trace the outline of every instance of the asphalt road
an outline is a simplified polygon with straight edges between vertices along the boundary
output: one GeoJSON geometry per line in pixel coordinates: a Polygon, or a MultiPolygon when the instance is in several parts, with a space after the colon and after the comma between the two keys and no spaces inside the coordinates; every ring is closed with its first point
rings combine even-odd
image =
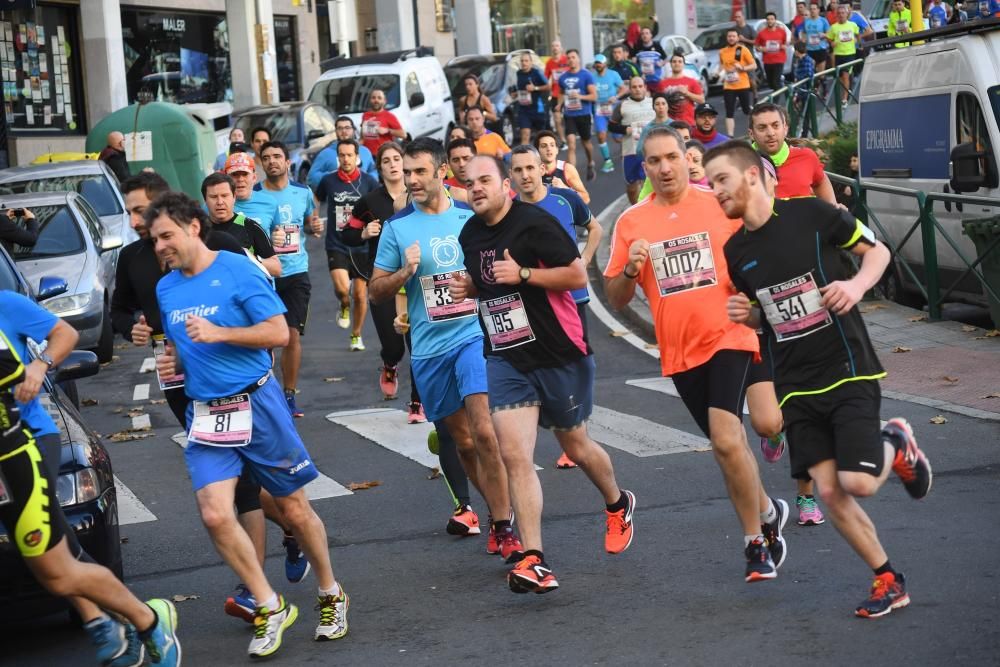
{"type": "MultiPolygon", "coordinates": [[[[327,525],[335,571],[351,597],[349,635],[340,642],[312,642],[314,578],[295,586],[284,581],[279,531],[270,528],[267,573],[302,613],[274,661],[287,665],[316,664],[316,660],[362,665],[518,664],[821,665],[865,664],[888,659],[907,665],[995,664],[999,653],[997,554],[1000,550],[998,425],[951,414],[943,426],[929,425],[932,409],[886,399],[881,416],[909,418],[937,473],[933,491],[925,501],[913,502],[893,477],[876,498],[865,501],[895,566],[906,573],[913,604],[885,618],[871,621],[854,618],[853,607],[866,596],[872,575],[829,525],[801,529],[792,520],[786,529],[789,557],[775,582],[744,584],[741,533],[711,453],[663,446],[701,437],[679,399],[626,382],[658,377],[658,363],[642,349],[613,334],[626,328],[591,316],[590,329],[598,367],[595,391],[603,440],[631,450],[608,447],[620,484],[637,493],[636,541],[618,557],[603,553],[603,502],[579,470],[555,470],[558,448],[550,434],[541,434],[536,456],[546,500],[544,527],[547,557],[561,582],[560,590],[545,596],[511,594],[504,580],[508,566],[484,553],[485,537],[454,538],[443,532],[451,507],[443,481],[397,451],[410,444],[419,453],[425,429],[405,424],[403,398],[383,402],[377,383],[379,362],[375,329],[365,324],[366,352],[348,352],[348,332],[336,327],[331,286],[317,241],[311,241],[313,296],[299,400],[307,415],[296,423],[322,474],[327,495],[353,482],[378,481],[380,486],[317,500],[314,505],[327,525]],[[379,444],[325,418],[332,412],[388,408],[375,422],[391,435],[379,444]]],[[[155,438],[108,445],[118,477],[149,514],[128,503],[129,516],[154,519],[122,526],[126,581],[141,597],[198,595],[178,604],[185,665],[243,665],[250,628],[221,612],[224,599],[236,581],[212,548],[199,521],[179,448],[169,437],[179,431],[165,405],[133,400],[135,388],[154,377],[139,372],[147,351],[122,346],[118,359],[80,387],[81,396],[100,401],[82,412],[98,432],[107,435],[130,425],[119,409],[147,408],[155,438]]],[[[87,638],[61,615],[5,626],[0,665],[91,665],[87,638]]],[[[785,458],[775,465],[760,464],[769,492],[795,502],[785,458]]],[[[623,191],[617,171],[592,185],[596,213],[623,191]]],[[[485,505],[477,496],[473,504],[485,521],[485,505]]],[[[407,396],[408,378],[403,375],[400,397],[407,396]]]]}

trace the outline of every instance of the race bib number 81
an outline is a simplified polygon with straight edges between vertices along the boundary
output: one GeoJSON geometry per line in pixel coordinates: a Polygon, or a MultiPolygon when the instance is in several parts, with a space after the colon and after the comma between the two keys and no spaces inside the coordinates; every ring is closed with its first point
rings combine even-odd
{"type": "Polygon", "coordinates": [[[195,401],[193,407],[194,411],[191,428],[188,437],[190,441],[209,446],[230,447],[244,446],[250,443],[252,435],[252,409],[249,393],[242,393],[227,397],[208,401],[195,401]]]}
{"type": "Polygon", "coordinates": [[[780,284],[757,290],[757,296],[765,316],[775,333],[776,341],[782,342],[811,334],[830,325],[832,321],[829,311],[822,305],[822,298],[811,272],[780,284]]]}
{"type": "Polygon", "coordinates": [[[717,276],[712,249],[708,232],[702,232],[657,243],[650,246],[650,258],[661,296],[667,296],[681,292],[717,285],[717,276]]]}

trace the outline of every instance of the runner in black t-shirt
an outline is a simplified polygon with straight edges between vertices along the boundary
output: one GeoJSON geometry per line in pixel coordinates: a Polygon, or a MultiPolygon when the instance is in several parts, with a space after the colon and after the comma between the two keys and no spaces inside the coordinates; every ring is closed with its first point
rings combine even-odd
{"type": "Polygon", "coordinates": [[[923,498],[933,482],[931,469],[906,420],[894,418],[880,431],[879,420],[880,392],[878,379],[886,375],[875,354],[856,304],[878,282],[890,259],[889,252],[866,226],[844,211],[815,198],[773,200],[764,188],[760,158],[745,142],[732,141],[710,150],[704,163],[717,198],[730,219],[742,218],[746,228],[731,237],[724,250],[737,293],[727,303],[730,319],[755,327],[763,323],[775,368],[775,380],[785,419],[793,477],[807,474],[815,480],[834,524],[852,547],[876,573],[871,595],[855,609],[858,616],[875,618],[910,603],[902,573],[894,571],[868,517],[854,498],[874,495],[887,478],[891,466],[913,498],[923,498]],[[861,257],[861,269],[849,280],[837,254],[842,247],[861,257]],[[758,305],[752,306],[748,296],[755,296],[758,305]]]}
{"type": "Polygon", "coordinates": [[[552,429],[563,450],[584,470],[601,492],[607,504],[606,551],[619,554],[631,544],[635,495],[618,487],[608,454],[588,436],[585,423],[593,408],[594,361],[570,290],[586,286],[586,271],[575,245],[557,220],[538,207],[509,199],[510,181],[504,162],[489,156],[477,156],[467,168],[470,203],[476,214],[466,223],[459,237],[468,274],[450,283],[454,301],[479,296],[480,323],[484,330],[490,408],[507,469],[513,503],[520,525],[524,556],[507,576],[511,591],[545,593],[559,586],[542,553],[541,528],[542,494],[532,461],[538,425],[552,429]]]}
{"type": "Polygon", "coordinates": [[[235,212],[235,183],[231,177],[216,171],[204,179],[201,188],[211,223],[213,232],[230,234],[259,261],[270,276],[281,276],[281,265],[268,235],[257,222],[235,212]]]}

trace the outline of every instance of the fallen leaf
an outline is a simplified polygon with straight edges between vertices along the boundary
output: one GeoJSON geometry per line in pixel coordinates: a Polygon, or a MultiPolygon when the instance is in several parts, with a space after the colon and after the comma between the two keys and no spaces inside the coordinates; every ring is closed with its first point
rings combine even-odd
{"type": "Polygon", "coordinates": [[[616,337],[622,337],[627,335],[631,332],[627,331],[611,331],[609,336],[616,337]]]}
{"type": "Polygon", "coordinates": [[[996,337],[1000,337],[1000,330],[994,329],[986,332],[985,337],[990,338],[996,337]]]}
{"type": "Polygon", "coordinates": [[[441,477],[441,473],[438,467],[433,467],[430,472],[430,475],[426,479],[431,480],[441,477]]]}
{"type": "Polygon", "coordinates": [[[933,424],[939,425],[944,424],[949,422],[945,417],[939,415],[931,418],[929,421],[933,424]]]}
{"type": "Polygon", "coordinates": [[[119,344],[114,346],[114,349],[123,350],[132,347],[132,343],[125,343],[119,344]]]}
{"type": "Polygon", "coordinates": [[[124,442],[144,439],[152,437],[156,434],[151,433],[151,427],[148,427],[136,430],[130,429],[113,433],[107,438],[112,442],[124,442]]]}
{"type": "Polygon", "coordinates": [[[942,379],[947,382],[952,383],[957,383],[959,380],[959,378],[951,376],[943,376],[942,379]]]}
{"type": "Polygon", "coordinates": [[[85,398],[81,400],[81,406],[86,407],[95,406],[99,404],[98,399],[85,398]]]}
{"type": "Polygon", "coordinates": [[[964,332],[972,332],[977,331],[978,328],[974,326],[968,325],[963,325],[960,329],[964,332]]]}
{"type": "Polygon", "coordinates": [[[139,408],[135,408],[129,410],[126,414],[127,417],[137,417],[146,414],[143,409],[139,408]]]}
{"type": "Polygon", "coordinates": [[[174,603],[178,603],[190,600],[197,600],[201,597],[197,595],[174,595],[170,598],[174,603]]]}
{"type": "Polygon", "coordinates": [[[339,382],[344,380],[344,378],[342,377],[327,377],[323,380],[328,383],[335,382],[339,382]]]}
{"type": "Polygon", "coordinates": [[[644,347],[646,348],[644,349],[657,349],[658,345],[655,343],[646,343],[644,347]]]}
{"type": "Polygon", "coordinates": [[[112,411],[113,413],[118,414],[122,413],[124,411],[124,407],[119,406],[119,407],[114,408],[112,411]]]}
{"type": "Polygon", "coordinates": [[[166,403],[166,399],[151,399],[150,402],[151,404],[156,405],[164,404],[166,403]]]}
{"type": "Polygon", "coordinates": [[[349,484],[347,488],[352,491],[368,489],[382,485],[380,481],[364,481],[366,482],[355,483],[353,482],[349,484]]]}
{"type": "Polygon", "coordinates": [[[1000,393],[992,393],[979,397],[982,399],[1000,398],[1000,393]]]}
{"type": "Polygon", "coordinates": [[[866,313],[871,312],[880,309],[885,309],[888,307],[883,304],[871,304],[871,305],[861,308],[859,312],[866,313]]]}
{"type": "Polygon", "coordinates": [[[919,316],[914,316],[907,319],[911,322],[918,322],[927,321],[928,319],[926,315],[917,315],[919,316]]]}
{"type": "Polygon", "coordinates": [[[900,346],[898,346],[893,348],[892,352],[895,353],[904,353],[912,351],[911,348],[900,346]]]}

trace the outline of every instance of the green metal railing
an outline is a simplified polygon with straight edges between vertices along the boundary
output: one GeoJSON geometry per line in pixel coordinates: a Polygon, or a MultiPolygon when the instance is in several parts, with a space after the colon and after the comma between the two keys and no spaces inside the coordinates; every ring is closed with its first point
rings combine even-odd
{"type": "Polygon", "coordinates": [[[863,184],[858,180],[828,172],[830,181],[851,187],[857,198],[853,212],[864,223],[875,228],[880,240],[888,246],[894,259],[900,258],[900,249],[915,237],[918,230],[922,245],[924,276],[923,281],[902,258],[895,262],[920,290],[928,305],[928,313],[931,320],[941,320],[942,304],[970,274],[977,278],[986,296],[1000,302],[1000,285],[995,286],[990,284],[980,268],[982,261],[994,249],[1000,247],[1000,235],[971,262],[941,225],[934,213],[934,205],[938,202],[945,204],[1000,207],[1000,201],[992,198],[944,193],[930,193],[902,187],[887,185],[863,184]],[[897,244],[891,237],[868,203],[868,192],[876,192],[914,199],[916,209],[916,218],[897,244]],[[963,262],[966,268],[943,293],[940,282],[937,250],[938,234],[963,262]]]}
{"type": "MultiPolygon", "coordinates": [[[[861,58],[823,70],[806,79],[789,84],[763,97],[760,101],[776,103],[784,94],[789,121],[789,136],[800,136],[800,129],[805,128],[811,136],[818,137],[820,109],[831,117],[838,127],[844,122],[844,107],[841,101],[843,97],[844,87],[840,74],[843,70],[864,62],[861,58]],[[827,81],[832,75],[833,85],[827,85],[827,81]]],[[[853,84],[847,89],[847,100],[857,102],[857,85],[860,78],[856,77],[853,84]]]]}

